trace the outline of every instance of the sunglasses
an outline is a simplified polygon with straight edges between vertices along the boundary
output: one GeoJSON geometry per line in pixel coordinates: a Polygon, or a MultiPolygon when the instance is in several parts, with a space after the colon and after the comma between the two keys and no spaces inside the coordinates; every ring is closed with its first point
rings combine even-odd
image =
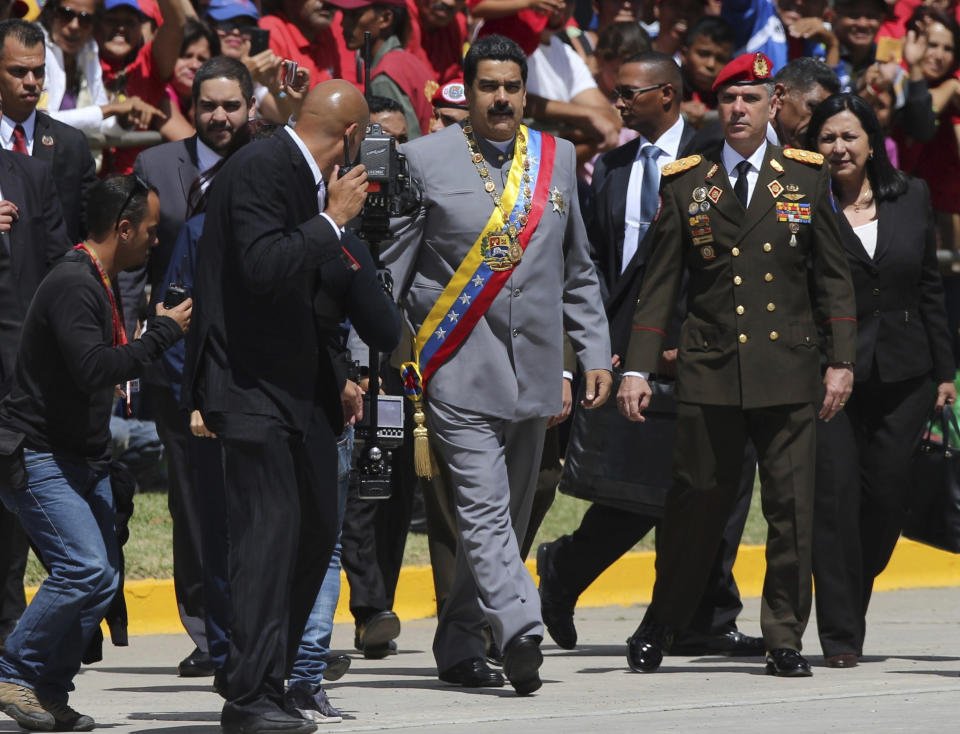
{"type": "Polygon", "coordinates": [[[150,187],[137,175],[131,175],[135,183],[127,195],[118,213],[115,225],[115,229],[119,229],[119,225],[122,220],[125,211],[135,196],[140,193],[149,193],[150,187]]]}
{"type": "Polygon", "coordinates": [[[76,11],[70,8],[65,7],[61,5],[56,8],[56,16],[64,25],[68,25],[76,19],[81,27],[91,27],[95,19],[95,14],[81,11],[76,11]]]}
{"type": "Polygon", "coordinates": [[[252,37],[252,32],[258,26],[251,24],[247,18],[234,18],[226,20],[219,21],[214,24],[215,29],[218,33],[229,36],[232,32],[237,31],[242,36],[246,38],[252,37]]]}
{"type": "Polygon", "coordinates": [[[621,98],[626,102],[630,102],[637,96],[644,93],[655,90],[660,89],[669,85],[669,83],[661,83],[659,84],[638,88],[621,85],[617,85],[613,90],[614,98],[621,98]]]}

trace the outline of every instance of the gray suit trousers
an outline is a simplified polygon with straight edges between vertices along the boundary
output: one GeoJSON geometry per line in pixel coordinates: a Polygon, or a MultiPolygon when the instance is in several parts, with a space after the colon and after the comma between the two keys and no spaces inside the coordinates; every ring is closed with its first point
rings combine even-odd
{"type": "Polygon", "coordinates": [[[538,475],[547,417],[513,421],[494,418],[431,400],[426,411],[433,447],[448,466],[456,505],[457,549],[453,586],[439,617],[433,648],[439,671],[444,671],[464,660],[485,655],[484,627],[489,625],[501,649],[517,635],[544,635],[537,587],[521,559],[518,541],[526,533],[538,475]]]}

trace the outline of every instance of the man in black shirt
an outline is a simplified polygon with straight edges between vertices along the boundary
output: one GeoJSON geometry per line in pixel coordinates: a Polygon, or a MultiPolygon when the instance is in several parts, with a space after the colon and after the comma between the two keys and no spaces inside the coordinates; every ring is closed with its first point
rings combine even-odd
{"type": "Polygon", "coordinates": [[[142,265],[155,241],[160,208],[157,194],[135,177],[114,177],[101,181],[92,190],[88,205],[90,237],[61,260],[42,282],[26,315],[12,390],[0,408],[0,500],[17,514],[50,573],[7,641],[6,652],[0,660],[0,709],[25,728],[37,730],[85,731],[93,728],[94,721],[68,707],[67,700],[84,650],[116,591],[118,550],[112,494],[108,474],[110,451],[109,421],[117,385],[130,391],[130,380],[139,376],[146,365],[182,337],[190,322],[191,300],[167,311],[159,304],[156,316],[140,339],[128,343],[120,301],[113,286],[119,272],[142,265]]]}

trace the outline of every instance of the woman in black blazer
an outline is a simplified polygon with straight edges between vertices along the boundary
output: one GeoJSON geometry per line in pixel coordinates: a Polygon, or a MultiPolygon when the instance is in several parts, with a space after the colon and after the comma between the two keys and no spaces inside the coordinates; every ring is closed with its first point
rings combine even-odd
{"type": "Polygon", "coordinates": [[[815,577],[818,631],[827,667],[854,667],[863,651],[865,616],[875,577],[884,569],[900,536],[910,484],[910,463],[931,408],[956,402],[955,368],[936,257],[935,230],[927,185],[894,169],[886,154],[883,135],[871,106],[855,95],[839,94],[829,98],[815,109],[808,128],[808,145],[823,154],[831,170],[837,213],[856,294],[858,325],[858,344],[854,390],[844,410],[828,423],[818,422],[813,568],[815,577]]]}

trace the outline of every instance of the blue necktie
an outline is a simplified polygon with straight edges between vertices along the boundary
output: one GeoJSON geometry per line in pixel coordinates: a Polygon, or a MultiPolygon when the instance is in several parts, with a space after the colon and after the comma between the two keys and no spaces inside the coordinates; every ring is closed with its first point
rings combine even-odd
{"type": "Polygon", "coordinates": [[[664,152],[655,145],[650,144],[641,149],[640,156],[643,162],[643,171],[641,187],[641,193],[640,212],[638,232],[638,248],[657,213],[659,201],[660,168],[657,164],[657,158],[664,152]]]}

